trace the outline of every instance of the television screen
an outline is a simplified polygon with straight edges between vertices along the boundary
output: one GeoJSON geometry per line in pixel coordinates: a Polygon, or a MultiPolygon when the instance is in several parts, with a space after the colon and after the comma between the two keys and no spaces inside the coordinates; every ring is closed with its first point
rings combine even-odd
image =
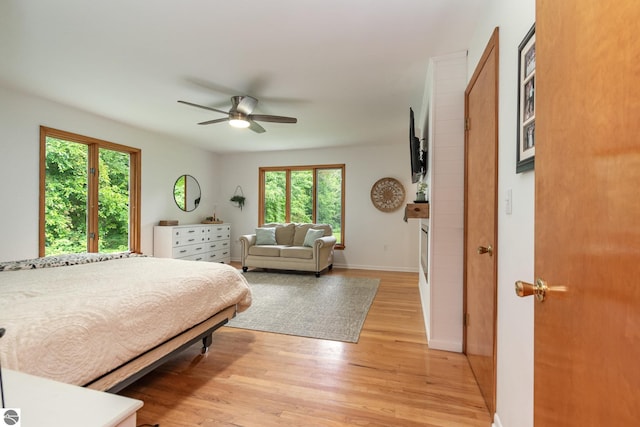
{"type": "Polygon", "coordinates": [[[424,161],[422,154],[420,139],[415,135],[414,114],[412,108],[410,108],[409,144],[410,148],[411,171],[412,183],[417,183],[422,177],[425,172],[424,161]]]}

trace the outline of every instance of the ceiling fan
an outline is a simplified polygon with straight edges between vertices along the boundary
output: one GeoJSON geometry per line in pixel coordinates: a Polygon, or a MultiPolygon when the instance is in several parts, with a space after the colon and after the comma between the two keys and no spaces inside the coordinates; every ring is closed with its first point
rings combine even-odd
{"type": "Polygon", "coordinates": [[[204,106],[180,100],[178,102],[184,104],[220,113],[227,115],[227,117],[200,122],[199,125],[206,125],[228,121],[231,126],[241,128],[248,128],[257,133],[264,133],[265,129],[255,121],[273,122],[276,123],[297,123],[297,119],[292,117],[257,114],[252,114],[259,100],[250,96],[232,96],[231,99],[232,104],[231,108],[228,112],[214,108],[204,106]]]}

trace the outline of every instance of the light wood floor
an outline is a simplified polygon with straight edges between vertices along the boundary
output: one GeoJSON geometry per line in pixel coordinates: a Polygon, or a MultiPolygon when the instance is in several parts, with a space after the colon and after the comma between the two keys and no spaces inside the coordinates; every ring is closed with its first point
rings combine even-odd
{"type": "Polygon", "coordinates": [[[181,426],[401,426],[491,426],[491,420],[465,356],[461,354],[432,350],[427,347],[416,273],[407,273],[335,269],[327,274],[379,278],[381,282],[357,344],[336,342],[223,327],[215,333],[213,346],[207,356],[200,355],[200,345],[195,345],[121,392],[127,396],[143,400],[145,404],[138,413],[138,424],[159,423],[160,427],[181,426]]]}

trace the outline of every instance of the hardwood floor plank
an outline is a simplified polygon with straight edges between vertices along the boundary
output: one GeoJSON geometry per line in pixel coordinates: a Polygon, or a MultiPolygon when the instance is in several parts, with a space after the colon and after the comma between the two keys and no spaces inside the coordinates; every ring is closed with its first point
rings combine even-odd
{"type": "Polygon", "coordinates": [[[159,423],[161,427],[178,426],[342,426],[346,425],[391,426],[491,426],[491,419],[465,356],[461,354],[428,349],[418,288],[418,276],[414,273],[335,269],[327,274],[354,277],[374,277],[382,279],[357,344],[331,341],[223,327],[214,334],[214,343],[208,355],[200,355],[198,345],[194,345],[120,393],[146,403],[138,413],[138,423],[159,423]]]}

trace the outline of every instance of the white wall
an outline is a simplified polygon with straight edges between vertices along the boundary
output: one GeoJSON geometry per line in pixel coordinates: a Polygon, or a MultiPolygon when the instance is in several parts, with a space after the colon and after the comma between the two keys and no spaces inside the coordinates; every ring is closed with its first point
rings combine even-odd
{"type": "Polygon", "coordinates": [[[428,174],[430,209],[430,217],[428,221],[428,281],[423,274],[418,276],[429,348],[461,352],[463,348],[463,290],[464,226],[464,93],[467,81],[467,52],[463,51],[430,59],[424,100],[429,103],[428,128],[429,163],[428,174]]]}
{"type": "Polygon", "coordinates": [[[223,183],[220,216],[227,222],[232,222],[232,259],[240,260],[240,245],[238,239],[241,234],[253,233],[258,221],[258,167],[263,166],[283,166],[329,164],[345,164],[345,222],[344,226],[345,240],[345,249],[336,251],[333,265],[340,267],[405,271],[418,271],[418,255],[416,250],[418,243],[415,221],[403,222],[404,209],[389,213],[383,213],[374,207],[370,199],[371,186],[380,178],[391,177],[398,179],[404,185],[408,203],[415,197],[416,186],[410,182],[410,166],[408,145],[403,142],[382,146],[350,147],[333,149],[231,154],[221,156],[223,183]],[[232,206],[228,199],[232,196],[237,184],[241,186],[247,199],[245,207],[242,211],[232,206]]]}
{"type": "Polygon", "coordinates": [[[533,427],[533,299],[520,299],[515,296],[513,283],[517,280],[533,281],[534,243],[534,172],[515,174],[516,152],[517,68],[518,46],[535,20],[535,0],[491,0],[484,16],[480,17],[478,26],[469,49],[469,78],[472,75],[494,28],[499,26],[499,79],[499,154],[498,283],[497,379],[497,408],[494,421],[497,426],[510,427],[533,427]],[[513,214],[505,215],[505,201],[507,189],[513,189],[513,214]]]}
{"type": "Polygon", "coordinates": [[[39,126],[42,125],[142,149],[142,197],[141,226],[142,252],[152,255],[153,235],[153,226],[159,219],[177,219],[182,223],[199,222],[213,210],[213,202],[217,197],[219,189],[218,174],[219,160],[216,154],[182,145],[168,137],[128,126],[55,103],[0,87],[0,181],[3,185],[0,207],[0,260],[8,260],[38,257],[39,153],[39,126]],[[172,195],[173,185],[178,176],[187,173],[199,179],[203,194],[201,206],[191,213],[182,212],[177,208],[172,195]]]}

